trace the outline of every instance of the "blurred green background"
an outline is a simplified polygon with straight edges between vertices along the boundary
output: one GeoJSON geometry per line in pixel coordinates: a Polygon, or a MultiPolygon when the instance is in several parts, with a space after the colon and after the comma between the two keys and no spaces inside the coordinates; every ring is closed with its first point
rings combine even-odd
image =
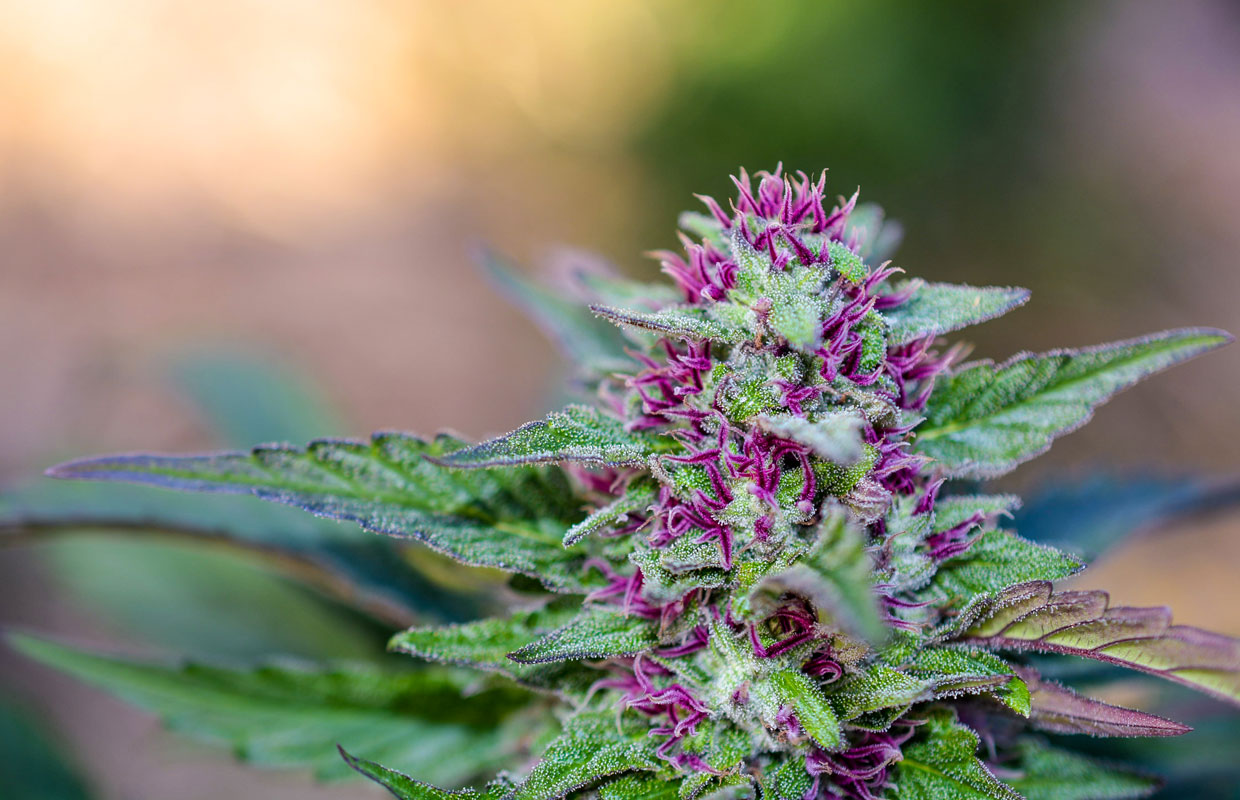
{"type": "MultiPolygon", "coordinates": [[[[1031,305],[978,331],[980,356],[1094,343],[1178,325],[1240,326],[1240,5],[1224,0],[1017,3],[638,0],[223,0],[207,5],[171,0],[0,2],[0,453],[0,481],[15,485],[61,457],[109,450],[186,450],[270,437],[452,428],[474,437],[510,428],[542,412],[559,373],[555,351],[469,265],[468,246],[481,237],[536,269],[565,245],[595,250],[635,275],[655,273],[641,252],[674,245],[674,215],[698,192],[726,196],[736,167],[829,170],[830,188],[881,203],[906,229],[896,264],[930,279],[1025,285],[1035,294],[1031,305]],[[210,396],[217,386],[250,387],[289,415],[234,428],[250,401],[210,396]],[[196,349],[263,356],[248,378],[185,356],[196,349]],[[322,400],[304,405],[279,395],[276,362],[322,400]]],[[[125,540],[86,539],[0,551],[1,622],[97,641],[243,655],[260,645],[229,634],[228,618],[261,609],[292,624],[273,626],[268,650],[317,656],[351,654],[381,638],[333,606],[222,554],[171,544],[154,553],[125,540]]],[[[69,754],[98,798],[358,796],[359,788],[305,788],[306,776],[250,773],[205,750],[157,734],[149,717],[0,652],[5,688],[69,754]]],[[[1240,349],[1231,347],[1118,398],[1089,426],[1007,481],[1020,490],[1106,468],[1233,476],[1240,468],[1240,349]]],[[[1180,620],[1240,635],[1234,564],[1240,563],[1240,519],[1220,513],[1159,531],[1110,556],[1084,579],[1127,603],[1172,604],[1180,620]]]]}

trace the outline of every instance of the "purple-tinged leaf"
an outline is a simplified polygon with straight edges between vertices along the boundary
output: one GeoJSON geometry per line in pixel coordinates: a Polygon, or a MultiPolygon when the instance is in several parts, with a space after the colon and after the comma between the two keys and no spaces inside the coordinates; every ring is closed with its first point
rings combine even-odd
{"type": "Polygon", "coordinates": [[[1078,694],[1070,688],[1043,678],[1033,668],[1017,667],[1016,671],[1029,687],[1031,698],[1030,722],[1036,727],[1047,732],[1063,734],[1083,734],[1102,737],[1161,737],[1182,735],[1191,731],[1190,727],[1149,713],[1113,705],[1078,694]]]}
{"type": "Polygon", "coordinates": [[[958,639],[995,649],[1026,650],[1081,656],[1153,674],[1240,705],[1240,640],[1189,626],[1172,625],[1169,608],[1109,608],[1109,597],[1104,591],[1053,592],[1050,582],[1040,581],[1013,586],[968,608],[957,625],[958,639]]]}

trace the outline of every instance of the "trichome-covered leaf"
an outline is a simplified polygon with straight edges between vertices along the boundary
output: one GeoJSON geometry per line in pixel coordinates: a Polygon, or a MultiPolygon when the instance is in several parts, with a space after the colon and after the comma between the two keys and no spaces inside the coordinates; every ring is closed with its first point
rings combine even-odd
{"type": "Polygon", "coordinates": [[[319,440],[302,449],[284,445],[261,446],[248,453],[225,453],[191,456],[119,455],[68,462],[48,471],[54,477],[135,482],[168,488],[252,495],[296,507],[323,517],[356,522],[367,530],[419,541],[466,564],[497,568],[538,578],[553,590],[582,590],[581,558],[565,551],[560,543],[565,531],[580,515],[575,497],[562,473],[553,469],[529,468],[455,473],[430,463],[425,457],[441,458],[461,448],[461,441],[443,435],[428,443],[404,434],[380,433],[367,442],[344,440],[319,440]]]}
{"type": "Polygon", "coordinates": [[[1035,727],[1045,731],[1061,734],[1085,734],[1093,736],[1122,737],[1148,736],[1153,737],[1178,736],[1192,731],[1189,727],[1149,713],[1113,705],[1080,695],[1068,687],[1041,677],[1032,668],[1022,667],[1018,671],[1028,686],[1031,697],[1030,720],[1035,727]]]}
{"type": "Polygon", "coordinates": [[[657,744],[649,735],[649,727],[631,714],[620,717],[608,712],[581,712],[570,718],[565,724],[563,733],[549,745],[526,779],[507,796],[509,800],[554,800],[611,776],[629,772],[659,770],[665,763],[655,755],[657,744]]]}
{"type": "Polygon", "coordinates": [[[747,337],[744,331],[722,323],[710,316],[702,308],[674,306],[651,312],[615,308],[593,304],[590,309],[593,313],[618,325],[669,337],[690,340],[710,340],[732,343],[744,341],[747,337]]]}
{"type": "Polygon", "coordinates": [[[975,755],[979,743],[976,733],[956,721],[954,711],[936,707],[928,710],[915,738],[904,746],[902,760],[895,765],[893,797],[897,800],[1022,800],[1021,795],[997,779],[975,755]]]}
{"type": "MultiPolygon", "coordinates": [[[[978,287],[941,283],[926,283],[914,279],[916,287],[907,301],[882,313],[890,326],[889,345],[901,345],[923,337],[940,335],[995,318],[1025,303],[1031,295],[1027,289],[1008,287],[978,287]]],[[[895,287],[896,292],[907,291],[911,286],[906,284],[895,287]]]]}
{"type": "Polygon", "coordinates": [[[564,596],[539,609],[517,612],[508,617],[487,619],[457,625],[413,628],[393,636],[388,649],[429,660],[504,674],[532,688],[569,694],[584,692],[599,674],[578,664],[526,664],[512,660],[507,656],[559,629],[573,619],[581,610],[580,599],[564,596]]]}
{"type": "Polygon", "coordinates": [[[659,643],[659,623],[637,616],[629,616],[611,607],[599,605],[588,605],[578,615],[561,627],[524,646],[509,653],[508,658],[523,664],[536,664],[572,660],[592,660],[634,655],[651,649],[659,643]]]}
{"type": "Polygon", "coordinates": [[[771,680],[782,703],[790,706],[801,727],[819,747],[829,751],[838,748],[841,742],[841,732],[839,718],[822,692],[807,675],[798,669],[789,669],[778,672],[771,676],[771,680]]]}
{"type": "Polygon", "coordinates": [[[415,780],[402,772],[389,768],[375,762],[352,755],[343,747],[338,747],[339,753],[347,766],[385,788],[399,800],[500,800],[511,787],[499,782],[489,785],[482,790],[467,788],[454,791],[445,790],[430,784],[415,780]]]}
{"type": "Polygon", "coordinates": [[[571,404],[561,411],[553,412],[544,420],[527,423],[511,433],[434,458],[437,463],[452,467],[473,468],[561,462],[572,462],[601,465],[643,465],[653,448],[650,439],[627,432],[622,422],[591,407],[571,404]]]}
{"type": "Polygon", "coordinates": [[[948,559],[941,564],[928,591],[932,594],[945,600],[967,601],[976,596],[998,591],[1014,584],[1037,580],[1055,580],[1065,578],[1079,571],[1084,565],[1072,556],[1049,547],[1031,542],[1005,531],[993,530],[983,534],[961,555],[948,559]]]}
{"type": "Polygon", "coordinates": [[[993,478],[1046,451],[1054,438],[1077,429],[1089,419],[1095,407],[1142,378],[1231,341],[1229,334],[1211,329],[1182,329],[1080,350],[1053,351],[1039,355],[1023,354],[997,366],[985,361],[961,369],[937,386],[926,407],[926,421],[918,428],[915,449],[936,459],[944,470],[953,477],[993,478]]]}

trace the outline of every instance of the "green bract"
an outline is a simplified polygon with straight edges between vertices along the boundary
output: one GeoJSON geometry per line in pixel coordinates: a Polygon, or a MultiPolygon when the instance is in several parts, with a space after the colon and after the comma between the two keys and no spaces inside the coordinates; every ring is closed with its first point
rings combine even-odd
{"type": "MultiPolygon", "coordinates": [[[[1021,502],[1010,495],[980,494],[972,482],[1012,470],[1088,420],[1097,406],[1141,378],[1230,341],[1228,334],[1203,328],[1171,331],[1100,347],[1019,355],[1004,364],[968,363],[939,337],[1009,311],[1029,299],[1025,289],[889,281],[900,271],[874,258],[893,241],[876,210],[824,203],[824,181],[776,173],[739,177],[731,214],[707,199],[708,213],[683,216],[685,252],[657,254],[674,287],[645,285],[584,268],[562,294],[518,276],[488,254],[487,269],[577,361],[581,401],[482,444],[382,433],[366,441],[327,440],[202,456],[116,456],[75,461],[52,469],[55,477],[133,482],[169,488],[251,495],[432,549],[464,564],[510,572],[506,614],[444,624],[444,613],[416,604],[417,625],[393,636],[388,648],[437,665],[403,672],[269,665],[250,670],[137,663],[81,653],[27,637],[16,641],[22,651],[156,710],[185,731],[224,740],[255,762],[310,765],[325,775],[344,763],[403,798],[481,800],[658,800],[769,795],[780,799],[1137,798],[1158,786],[1149,776],[1050,745],[1043,733],[1169,737],[1188,728],[1157,716],[1092,700],[1039,673],[1028,653],[1065,654],[1139,670],[1240,704],[1240,641],[1172,623],[1165,609],[1112,608],[1103,592],[1056,591],[1051,583],[1082,570],[1082,560],[1003,527],[1021,502]],[[326,761],[336,743],[347,749],[344,762],[326,761]]],[[[350,578],[364,584],[375,571],[336,550],[350,578]]],[[[332,574],[342,572],[318,548],[305,548],[301,559],[332,574]]],[[[182,529],[184,520],[161,510],[154,522],[182,529]]],[[[407,551],[393,544],[382,562],[390,568],[407,551]]],[[[104,523],[140,524],[112,508],[104,523]]],[[[243,540],[242,528],[224,526],[216,535],[243,540]]]]}

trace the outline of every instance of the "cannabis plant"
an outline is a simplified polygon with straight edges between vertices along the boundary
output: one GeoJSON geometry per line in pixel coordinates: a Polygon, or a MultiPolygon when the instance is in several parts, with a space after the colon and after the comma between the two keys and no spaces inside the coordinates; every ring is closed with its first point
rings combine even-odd
{"type": "Polygon", "coordinates": [[[507,272],[495,274],[541,318],[574,359],[581,401],[487,442],[382,432],[365,441],[328,439],[203,456],[124,455],[73,461],[50,470],[58,478],[135,482],[183,490],[248,494],[431,548],[466,565],[510,572],[507,614],[450,625],[417,625],[392,637],[390,650],[444,666],[398,673],[314,672],[272,667],[248,674],[197,664],[178,672],[73,651],[32,637],[16,640],[28,652],[228,740],[242,739],[229,701],[239,684],[262,697],[269,714],[288,708],[279,736],[249,739],[249,756],[287,762],[308,748],[306,700],[330,715],[346,764],[407,800],[555,800],[569,796],[607,800],[689,800],[710,795],[778,800],[980,798],[1128,798],[1155,791],[1155,777],[1073,752],[1070,735],[1165,738],[1189,731],[1178,722],[1084,696],[1051,678],[1054,653],[1147,673],[1240,704],[1240,640],[1173,623],[1166,608],[1112,607],[1105,592],[1055,588],[1085,567],[1079,558],[1004,529],[1020,499],[979,492],[979,482],[1006,474],[1088,420],[1097,406],[1137,380],[1230,341],[1220,330],[1181,329],[1096,347],[966,363],[967,348],[941,337],[1024,304],[1027,290],[922,282],[885,260],[898,236],[876,208],[825,200],[825,179],[776,172],[735,178],[736,198],[681,217],[683,252],[656,253],[671,285],[635,283],[598,268],[578,268],[561,296],[507,272]],[[428,710],[413,729],[361,713],[374,708],[428,710]]]}

